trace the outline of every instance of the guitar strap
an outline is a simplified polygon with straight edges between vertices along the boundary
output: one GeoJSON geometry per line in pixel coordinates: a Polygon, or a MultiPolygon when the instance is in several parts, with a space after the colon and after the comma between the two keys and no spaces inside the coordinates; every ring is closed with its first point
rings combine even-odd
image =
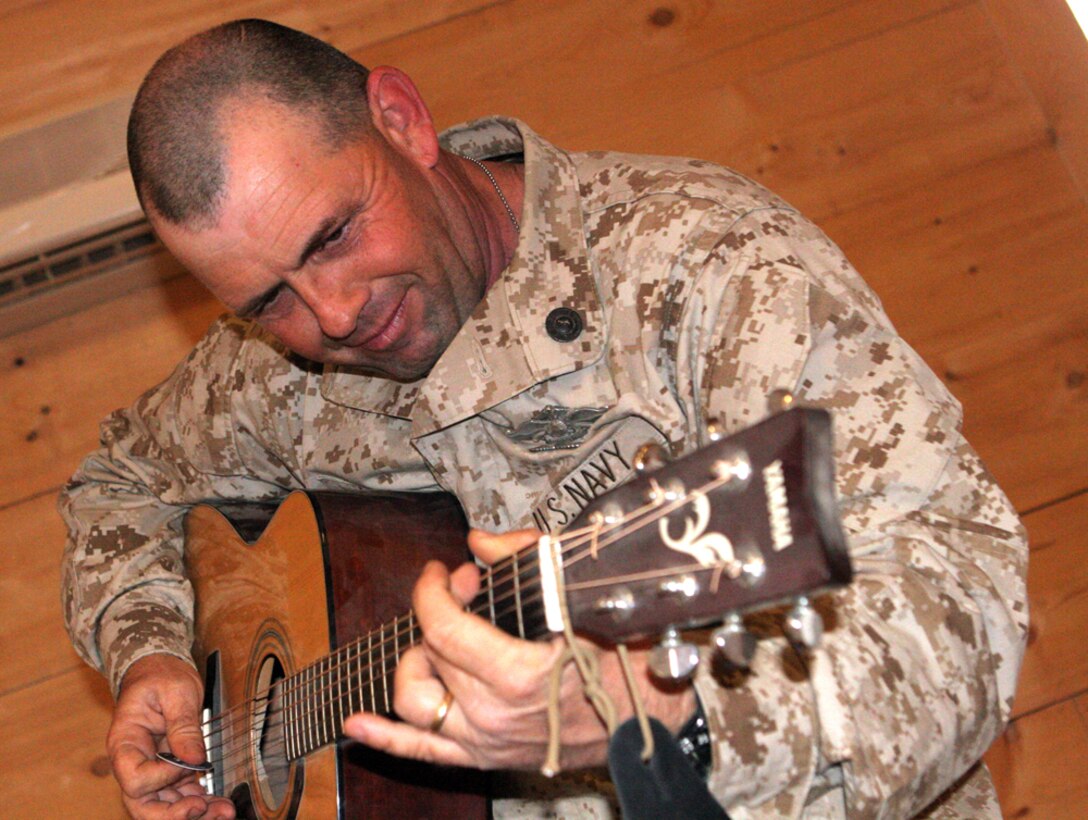
{"type": "MultiPolygon", "coordinates": [[[[695,716],[682,733],[690,750],[686,753],[663,725],[645,712],[625,643],[616,644],[616,650],[636,715],[618,726],[615,704],[603,688],[596,656],[582,648],[575,637],[567,609],[562,573],[552,556],[555,544],[550,536],[542,535],[539,542],[540,571],[544,596],[557,606],[557,620],[568,645],[555,663],[551,672],[548,705],[549,745],[542,771],[549,778],[559,772],[560,742],[559,709],[561,676],[565,665],[573,659],[582,678],[584,695],[592,704],[609,731],[609,768],[624,817],[630,820],[658,820],[675,817],[696,820],[729,820],[728,816],[709,792],[705,782],[705,756],[709,749],[709,737],[702,743],[695,739],[705,732],[705,720],[700,702],[695,716]]],[[[595,528],[592,534],[595,544],[597,535],[595,528]]]]}
{"type": "Polygon", "coordinates": [[[661,820],[665,818],[688,818],[692,820],[729,820],[728,816],[709,792],[705,782],[664,725],[650,717],[649,722],[654,741],[653,753],[648,761],[643,761],[643,735],[637,720],[633,717],[620,725],[613,734],[609,746],[609,770],[618,794],[623,816],[627,820],[661,820]]]}

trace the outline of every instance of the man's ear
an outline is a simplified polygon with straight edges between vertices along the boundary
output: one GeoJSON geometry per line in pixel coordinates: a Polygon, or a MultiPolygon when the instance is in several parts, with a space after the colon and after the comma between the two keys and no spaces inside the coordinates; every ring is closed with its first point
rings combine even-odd
{"type": "Polygon", "coordinates": [[[373,125],[386,139],[390,144],[426,167],[433,167],[438,161],[440,151],[437,134],[431,115],[416,86],[404,72],[390,66],[380,66],[370,70],[367,83],[368,98],[373,125]]]}

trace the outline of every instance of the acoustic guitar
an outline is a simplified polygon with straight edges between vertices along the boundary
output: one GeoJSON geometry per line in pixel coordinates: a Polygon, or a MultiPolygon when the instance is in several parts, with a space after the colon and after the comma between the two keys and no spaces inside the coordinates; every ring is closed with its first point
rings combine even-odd
{"type": "MultiPolygon", "coordinates": [[[[295,492],[274,509],[199,506],[187,518],[187,560],[197,599],[195,655],[206,679],[205,733],[210,769],[203,779],[208,790],[232,797],[242,817],[273,818],[487,817],[486,783],[482,774],[394,759],[342,739],[343,719],[360,710],[392,715],[393,676],[399,657],[421,637],[412,612],[404,609],[424,561],[438,558],[453,567],[468,559],[465,521],[455,499],[443,493],[356,495],[295,492]]],[[[642,470],[630,481],[590,502],[560,536],[551,536],[484,571],[480,593],[468,608],[511,634],[533,640],[551,635],[568,619],[575,632],[606,643],[666,634],[650,661],[656,673],[680,678],[689,673],[698,653],[680,637],[680,630],[724,622],[714,639],[733,661],[751,649],[740,616],[755,609],[795,604],[786,632],[807,643],[815,629],[806,597],[850,582],[852,571],[835,506],[829,417],[824,411],[796,407],[660,467],[642,470]]],[[[652,461],[644,452],[635,466],[652,461]]]]}

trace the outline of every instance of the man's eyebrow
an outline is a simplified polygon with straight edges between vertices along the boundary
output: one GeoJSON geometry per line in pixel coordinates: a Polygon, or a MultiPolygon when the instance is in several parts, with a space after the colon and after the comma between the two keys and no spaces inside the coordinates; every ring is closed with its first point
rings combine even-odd
{"type": "Polygon", "coordinates": [[[279,282],[264,291],[246,302],[235,311],[236,315],[241,318],[253,318],[267,302],[271,300],[284,283],[279,282]]]}
{"type": "Polygon", "coordinates": [[[318,227],[311,235],[298,258],[295,270],[303,267],[311,256],[318,250],[325,240],[336,228],[341,222],[343,217],[339,215],[334,215],[325,218],[318,227]]]}
{"type": "MultiPolygon", "coordinates": [[[[312,255],[318,250],[328,237],[342,222],[343,217],[339,215],[330,215],[323,220],[317,228],[313,231],[296,261],[295,270],[301,269],[312,255]]],[[[269,302],[284,283],[279,282],[246,302],[234,312],[240,318],[253,318],[267,302],[269,302]]]]}

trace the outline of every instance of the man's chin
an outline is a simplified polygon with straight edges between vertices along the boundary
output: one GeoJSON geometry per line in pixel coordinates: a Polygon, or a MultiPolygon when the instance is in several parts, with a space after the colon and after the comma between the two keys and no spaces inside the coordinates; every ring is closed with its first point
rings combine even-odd
{"type": "Polygon", "coordinates": [[[328,365],[366,375],[399,382],[413,382],[426,377],[434,366],[434,360],[418,361],[392,358],[388,361],[377,360],[373,355],[367,355],[345,348],[334,351],[325,351],[321,357],[313,360],[320,364],[328,365]]]}

